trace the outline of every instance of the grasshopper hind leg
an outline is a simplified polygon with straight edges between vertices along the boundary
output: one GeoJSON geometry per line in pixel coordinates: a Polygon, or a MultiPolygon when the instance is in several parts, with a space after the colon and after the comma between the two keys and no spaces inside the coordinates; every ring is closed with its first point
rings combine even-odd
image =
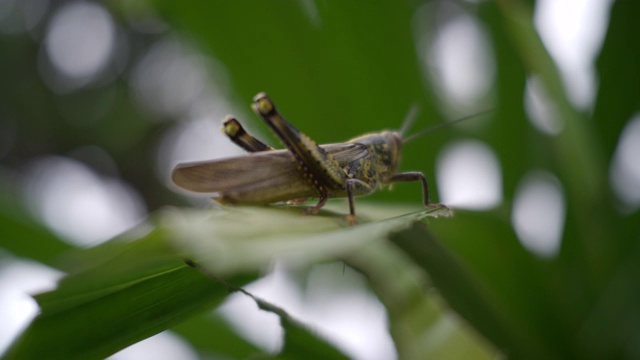
{"type": "Polygon", "coordinates": [[[248,152],[257,152],[275,150],[271,146],[267,145],[247,132],[236,118],[228,115],[224,120],[222,130],[224,134],[228,136],[231,141],[248,152]]]}
{"type": "MultiPolygon", "coordinates": [[[[249,153],[275,150],[274,148],[264,143],[247,132],[237,119],[231,116],[227,116],[223,121],[222,131],[234,143],[249,153]]],[[[298,198],[287,201],[287,204],[296,205],[302,204],[306,202],[308,198],[298,198]]]]}
{"type": "Polygon", "coordinates": [[[306,213],[311,214],[317,214],[319,211],[325,204],[329,197],[327,193],[325,192],[320,194],[320,197],[318,203],[314,206],[306,208],[306,213]]]}

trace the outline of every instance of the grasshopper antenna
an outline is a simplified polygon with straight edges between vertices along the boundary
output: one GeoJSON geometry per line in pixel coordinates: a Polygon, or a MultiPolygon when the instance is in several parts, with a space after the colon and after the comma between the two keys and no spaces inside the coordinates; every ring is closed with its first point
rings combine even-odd
{"type": "MultiPolygon", "coordinates": [[[[438,129],[449,126],[479,116],[487,114],[493,111],[493,109],[487,109],[467,116],[450,121],[444,122],[425,129],[409,136],[403,139],[403,143],[406,143],[410,141],[423,136],[428,133],[432,132],[438,129]]],[[[402,130],[406,130],[404,124],[402,130]]]]}
{"type": "Polygon", "coordinates": [[[413,104],[409,109],[402,123],[401,129],[400,130],[400,134],[404,135],[405,133],[411,126],[415,121],[419,112],[419,107],[417,104],[413,104]]]}

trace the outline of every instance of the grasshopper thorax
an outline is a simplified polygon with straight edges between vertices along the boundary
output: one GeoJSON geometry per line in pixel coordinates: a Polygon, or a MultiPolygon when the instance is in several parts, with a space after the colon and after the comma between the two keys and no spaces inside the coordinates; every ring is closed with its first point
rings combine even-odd
{"type": "Polygon", "coordinates": [[[377,178],[377,181],[385,183],[396,173],[400,159],[400,154],[403,142],[401,133],[394,131],[383,131],[383,132],[367,134],[350,140],[349,143],[357,143],[366,147],[369,155],[367,158],[370,163],[365,165],[365,167],[371,169],[373,177],[377,178]]]}

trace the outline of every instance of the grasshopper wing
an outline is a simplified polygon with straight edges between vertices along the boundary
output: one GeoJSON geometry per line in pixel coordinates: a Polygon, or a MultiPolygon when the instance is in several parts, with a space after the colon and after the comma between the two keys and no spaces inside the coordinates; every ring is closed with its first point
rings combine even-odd
{"type": "Polygon", "coordinates": [[[283,150],[277,151],[259,152],[241,156],[209,161],[194,162],[178,164],[172,172],[172,180],[174,184],[184,189],[196,192],[209,193],[229,191],[266,180],[288,175],[295,172],[296,168],[289,153],[283,150]]]}
{"type": "MultiPolygon", "coordinates": [[[[218,160],[186,163],[180,164],[172,171],[172,180],[175,185],[186,190],[202,193],[217,193],[216,199],[227,203],[250,204],[262,204],[301,198],[318,196],[317,191],[299,171],[291,153],[286,149],[251,153],[246,155],[218,160]]],[[[346,163],[362,150],[355,144],[332,144],[323,146],[328,153],[332,154],[341,165],[346,163]]]]}
{"type": "Polygon", "coordinates": [[[351,163],[359,160],[368,156],[369,154],[366,146],[362,144],[358,143],[337,143],[333,144],[328,144],[320,146],[337,161],[342,168],[347,167],[351,163]]]}

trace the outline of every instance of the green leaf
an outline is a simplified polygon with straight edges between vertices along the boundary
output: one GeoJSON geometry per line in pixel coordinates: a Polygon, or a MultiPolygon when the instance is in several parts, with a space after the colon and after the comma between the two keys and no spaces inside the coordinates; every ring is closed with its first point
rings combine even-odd
{"type": "MultiPolygon", "coordinates": [[[[469,262],[465,263],[449,249],[441,243],[421,225],[415,225],[410,231],[398,234],[392,238],[392,242],[410,257],[431,276],[434,284],[446,299],[451,307],[500,348],[507,350],[514,356],[536,358],[553,354],[546,349],[546,343],[531,333],[523,334],[511,330],[529,326],[536,326],[535,321],[528,324],[514,306],[521,303],[504,303],[502,294],[497,295],[495,292],[511,288],[488,284],[479,271],[486,268],[473,268],[469,262]]],[[[491,244],[482,244],[483,249],[491,249],[491,244]]],[[[439,228],[446,228],[447,224],[441,224],[439,228]]],[[[459,226],[461,222],[456,222],[455,226],[459,226]]],[[[479,258],[485,254],[477,254],[479,258]]],[[[495,281],[490,275],[489,279],[495,281]]],[[[522,291],[525,295],[530,293],[522,291]]],[[[524,313],[528,315],[533,313],[524,313]]]]}
{"type": "MultiPolygon", "coordinates": [[[[386,307],[389,314],[390,330],[400,358],[405,359],[438,358],[448,358],[489,359],[495,357],[496,351],[485,339],[470,328],[468,324],[456,314],[450,310],[434,287],[429,275],[412,261],[410,257],[402,252],[403,248],[394,246],[391,241],[373,243],[344,259],[348,264],[366,275],[372,288],[386,307]]],[[[392,234],[390,238],[394,242],[400,238],[411,239],[417,243],[423,243],[428,233],[422,224],[415,222],[411,228],[392,234]]],[[[458,264],[447,258],[440,259],[443,267],[454,269],[458,264]]]]}
{"type": "Polygon", "coordinates": [[[72,249],[73,247],[61,239],[36,221],[26,212],[21,203],[17,201],[14,197],[5,194],[5,189],[0,188],[0,227],[2,231],[0,238],[0,248],[8,251],[16,255],[35,260],[51,266],[55,263],[57,257],[61,254],[72,249]]]}
{"type": "Polygon", "coordinates": [[[262,354],[262,351],[242,337],[231,327],[227,321],[215,313],[201,316],[194,316],[179,324],[171,328],[172,332],[176,333],[198,350],[203,358],[218,358],[222,357],[239,358],[246,358],[262,354]]]}
{"type": "MultiPolygon", "coordinates": [[[[179,323],[219,303],[236,284],[242,284],[277,259],[304,265],[336,258],[357,250],[374,241],[385,239],[389,232],[400,230],[425,217],[448,215],[446,207],[436,207],[385,220],[365,223],[366,219],[384,218],[394,213],[394,209],[361,206],[363,225],[348,227],[343,216],[324,211],[320,216],[304,216],[299,208],[233,208],[223,211],[181,209],[166,211],[157,216],[158,228],[137,239],[142,230],[136,231],[92,249],[80,250],[66,257],[67,262],[75,265],[74,272],[62,279],[57,290],[35,296],[42,311],[8,352],[5,357],[34,358],[46,352],[50,358],[101,358],[179,323]],[[220,284],[183,264],[183,258],[199,260],[215,280],[224,279],[220,284]]],[[[260,301],[260,306],[281,316],[287,335],[286,354],[295,354],[302,350],[327,355],[339,353],[304,329],[281,310],[260,301]]],[[[256,348],[239,342],[239,347],[230,350],[218,349],[222,353],[251,354],[256,348]]],[[[394,214],[402,214],[406,209],[396,209],[394,214]]]]}
{"type": "MultiPolygon", "coordinates": [[[[199,265],[214,280],[226,284],[225,275],[267,267],[277,260],[290,266],[303,267],[317,262],[341,258],[368,277],[392,315],[392,327],[398,350],[403,358],[419,358],[424,355],[455,354],[477,358],[492,358],[495,351],[451,313],[442,310],[442,305],[432,298],[435,294],[422,285],[416,286],[416,267],[406,258],[401,259],[389,255],[399,252],[386,241],[392,234],[409,232],[413,225],[427,218],[450,216],[450,211],[442,206],[394,217],[388,217],[401,212],[401,208],[368,206],[359,206],[360,224],[353,227],[346,226],[344,216],[326,211],[317,216],[305,216],[298,208],[250,207],[232,208],[221,211],[177,211],[164,214],[162,223],[173,231],[172,235],[187,252],[187,256],[197,256],[199,265]],[[428,318],[432,321],[419,320],[428,318]]],[[[273,312],[280,316],[285,332],[285,345],[280,355],[289,358],[309,357],[314,358],[342,358],[339,353],[287,314],[285,310],[261,300],[241,289],[235,289],[253,298],[263,310],[273,312]]]]}
{"type": "Polygon", "coordinates": [[[282,326],[284,330],[284,346],[278,357],[288,359],[298,359],[302,358],[311,359],[347,359],[347,357],[299,321],[293,318],[283,309],[259,298],[246,291],[242,290],[244,294],[250,297],[256,302],[260,309],[273,313],[279,317],[282,326]]]}
{"type": "MultiPolygon", "coordinates": [[[[244,207],[230,208],[220,211],[184,210],[164,213],[161,223],[164,229],[175,242],[175,246],[182,249],[186,252],[185,256],[194,260],[218,276],[222,276],[265,268],[277,260],[300,266],[320,261],[336,259],[369,245],[373,242],[385,240],[389,233],[407,228],[414,222],[426,217],[449,216],[449,211],[446,207],[440,206],[378,221],[368,221],[393,216],[395,209],[371,206],[358,206],[360,226],[348,226],[344,216],[326,210],[315,216],[304,215],[299,207],[244,207]]],[[[403,214],[399,207],[394,214],[403,214]]]]}
{"type": "Polygon", "coordinates": [[[632,116],[640,110],[640,88],[637,81],[640,77],[640,68],[638,64],[640,60],[640,38],[628,36],[640,31],[640,24],[635,16],[640,10],[640,3],[633,1],[620,1],[612,4],[609,26],[602,48],[596,62],[599,84],[593,117],[594,122],[606,159],[610,160],[614,152],[622,130],[632,116]]]}
{"type": "Polygon", "coordinates": [[[36,296],[41,312],[6,354],[5,358],[35,359],[44,356],[53,359],[76,359],[103,358],[125,347],[155,334],[213,306],[226,296],[226,291],[213,283],[201,274],[183,264],[175,252],[169,248],[158,233],[152,233],[130,244],[120,240],[116,246],[111,243],[103,253],[105,259],[97,265],[64,278],[56,290],[36,296]]]}

